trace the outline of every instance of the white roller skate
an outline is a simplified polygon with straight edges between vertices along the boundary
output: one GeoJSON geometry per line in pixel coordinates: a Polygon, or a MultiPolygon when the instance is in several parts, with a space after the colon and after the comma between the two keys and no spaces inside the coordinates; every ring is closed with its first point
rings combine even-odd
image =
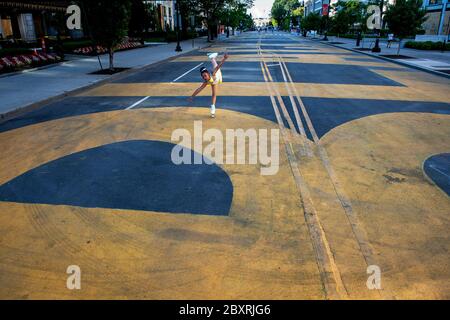
{"type": "Polygon", "coordinates": [[[207,54],[208,58],[212,60],[213,59],[217,58],[218,57],[218,53],[217,52],[213,53],[207,54]]]}

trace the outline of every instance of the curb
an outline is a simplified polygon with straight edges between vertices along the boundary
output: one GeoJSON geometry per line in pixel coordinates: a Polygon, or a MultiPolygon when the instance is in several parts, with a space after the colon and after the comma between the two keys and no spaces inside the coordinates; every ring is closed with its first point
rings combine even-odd
{"type": "Polygon", "coordinates": [[[89,84],[40,101],[36,102],[20,107],[16,108],[15,110],[9,111],[0,115],[0,124],[29,112],[34,111],[50,103],[56,102],[61,100],[65,98],[80,94],[84,91],[92,89],[105,84],[112,81],[118,80],[138,72],[143,71],[157,64],[170,61],[187,54],[193,51],[198,50],[209,47],[213,44],[211,43],[204,43],[206,44],[197,48],[184,53],[161,60],[136,68],[132,68],[128,70],[112,75],[105,79],[100,80],[92,84],[89,84]]]}
{"type": "Polygon", "coordinates": [[[47,69],[61,65],[67,62],[71,62],[68,60],[65,60],[47,65],[22,70],[8,73],[0,75],[0,79],[3,78],[9,77],[22,74],[40,70],[47,69]]]}
{"type": "MultiPolygon", "coordinates": [[[[450,79],[450,75],[445,73],[419,66],[415,65],[414,65],[393,59],[376,55],[362,51],[357,50],[336,45],[328,43],[325,41],[320,41],[320,43],[346,50],[362,54],[375,58],[393,63],[414,69],[432,74],[443,77],[449,79],[450,79]]],[[[308,39],[308,40],[313,41],[313,40],[308,39]]]]}

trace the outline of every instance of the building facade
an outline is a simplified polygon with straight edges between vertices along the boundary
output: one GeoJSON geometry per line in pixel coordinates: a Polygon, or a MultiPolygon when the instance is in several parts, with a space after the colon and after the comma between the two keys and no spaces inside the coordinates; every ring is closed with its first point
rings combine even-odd
{"type": "MultiPolygon", "coordinates": [[[[436,36],[434,40],[439,40],[443,38],[450,40],[449,36],[450,30],[450,0],[424,0],[423,6],[427,12],[426,16],[428,18],[423,25],[425,31],[425,35],[430,36],[426,39],[433,40],[432,36],[436,36]]],[[[321,15],[323,4],[329,4],[331,8],[339,0],[305,0],[304,4],[305,8],[304,12],[305,16],[311,13],[317,13],[321,15]]],[[[384,3],[394,4],[396,0],[389,0],[384,3]]],[[[332,9],[330,12],[330,16],[334,15],[332,9]]],[[[368,0],[360,0],[366,2],[368,0]]]]}
{"type": "MultiPolygon", "coordinates": [[[[322,15],[322,9],[324,4],[328,4],[331,9],[335,3],[336,4],[339,1],[337,0],[305,0],[304,5],[305,5],[305,9],[304,14],[307,15],[310,13],[317,13],[321,15],[322,15]]],[[[391,4],[395,2],[395,0],[385,0],[385,9],[387,4],[391,4]]],[[[333,10],[329,10],[330,16],[334,15],[333,14],[333,10]]],[[[362,2],[366,3],[369,1],[367,0],[359,0],[362,2]]],[[[437,0],[429,0],[432,1],[439,1],[437,0]]]]}
{"type": "MultiPolygon", "coordinates": [[[[79,30],[70,31],[65,28],[65,22],[64,17],[67,7],[71,4],[71,0],[55,0],[51,1],[31,0],[24,0],[8,1],[0,0],[0,40],[8,40],[30,42],[34,42],[44,37],[55,36],[62,32],[64,36],[75,38],[79,38],[83,36],[83,32],[79,30]]],[[[177,23],[176,14],[176,0],[155,0],[142,2],[152,4],[157,10],[158,27],[163,31],[174,31],[177,23]]]]}
{"type": "Polygon", "coordinates": [[[269,26],[271,19],[266,17],[267,18],[258,17],[260,18],[253,18],[254,23],[257,28],[261,28],[269,26]]]}
{"type": "Polygon", "coordinates": [[[162,31],[174,31],[176,27],[176,0],[152,0],[148,1],[143,2],[155,6],[158,14],[158,20],[159,26],[162,31]]]}
{"type": "Polygon", "coordinates": [[[450,2],[447,0],[424,0],[424,7],[427,11],[427,19],[423,25],[425,31],[425,35],[432,36],[439,36],[441,37],[446,36],[447,41],[449,39],[450,25],[450,2]]]}
{"type": "Polygon", "coordinates": [[[58,34],[57,25],[61,23],[57,17],[61,17],[65,14],[67,6],[69,5],[69,1],[35,1],[31,0],[25,1],[4,1],[0,0],[0,40],[9,40],[29,42],[33,42],[40,38],[48,36],[55,36],[58,34]]]}
{"type": "Polygon", "coordinates": [[[311,13],[314,13],[322,15],[322,8],[324,4],[332,5],[338,1],[339,0],[305,0],[304,5],[305,11],[304,9],[304,14],[305,16],[311,13]]]}

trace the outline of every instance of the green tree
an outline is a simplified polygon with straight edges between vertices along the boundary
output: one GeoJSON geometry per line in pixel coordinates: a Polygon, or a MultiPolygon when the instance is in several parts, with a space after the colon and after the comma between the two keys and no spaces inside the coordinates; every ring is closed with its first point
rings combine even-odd
{"type": "Polygon", "coordinates": [[[301,19],[304,15],[304,7],[300,7],[299,5],[299,7],[293,10],[292,13],[291,17],[293,25],[298,25],[301,19]]]}
{"type": "Polygon", "coordinates": [[[215,32],[214,28],[217,26],[219,17],[221,11],[224,7],[226,0],[185,0],[189,2],[189,6],[192,8],[197,8],[198,12],[201,13],[207,26],[208,30],[208,41],[214,40],[213,39],[215,32]]]}
{"type": "Polygon", "coordinates": [[[287,17],[288,12],[285,7],[284,0],[275,0],[275,1],[271,9],[271,13],[272,19],[276,20],[276,25],[279,26],[283,26],[284,21],[287,17]]]}
{"type": "Polygon", "coordinates": [[[302,14],[300,3],[298,0],[275,0],[272,7],[271,12],[271,16],[276,22],[278,26],[284,29],[289,29],[291,24],[295,25],[298,21],[298,17],[302,14]]]}
{"type": "Polygon", "coordinates": [[[399,55],[402,40],[409,36],[413,36],[420,32],[422,25],[426,19],[425,15],[426,11],[422,7],[422,0],[397,0],[395,4],[388,6],[385,16],[385,20],[388,26],[389,30],[393,32],[399,39],[399,43],[397,53],[399,55]]]}
{"type": "Polygon", "coordinates": [[[320,28],[319,29],[321,34],[327,34],[328,31],[330,27],[330,19],[328,15],[323,15],[319,18],[321,18],[320,24],[320,28]]]}
{"type": "Polygon", "coordinates": [[[247,28],[253,27],[253,20],[251,16],[247,14],[247,10],[253,5],[253,0],[227,0],[224,5],[221,11],[220,9],[219,17],[222,23],[227,27],[231,27],[234,35],[235,30],[241,26],[247,28]]]}
{"type": "Polygon", "coordinates": [[[278,23],[275,18],[272,17],[270,23],[271,23],[273,27],[278,27],[278,23]]]}
{"type": "Polygon", "coordinates": [[[201,21],[201,19],[199,19],[201,12],[198,8],[195,2],[196,1],[188,0],[179,0],[178,5],[179,5],[181,28],[182,33],[186,39],[188,32],[189,27],[195,27],[193,26],[195,25],[192,26],[190,21],[191,17],[195,17],[195,21],[201,21]]]}
{"type": "Polygon", "coordinates": [[[153,8],[151,4],[146,4],[141,0],[131,0],[131,14],[129,24],[129,35],[136,37],[143,38],[145,31],[150,28],[153,27],[155,22],[153,21],[154,17],[152,10],[153,8]]]}
{"type": "Polygon", "coordinates": [[[331,28],[332,32],[339,34],[347,34],[350,28],[350,17],[347,11],[345,10],[338,10],[335,14],[332,19],[332,23],[331,28]]]}
{"type": "Polygon", "coordinates": [[[242,24],[243,28],[250,29],[254,28],[255,27],[253,18],[251,14],[246,14],[243,19],[242,24]]]}
{"type": "Polygon", "coordinates": [[[234,10],[233,12],[238,15],[235,20],[235,18],[231,12],[230,17],[232,22],[239,21],[239,25],[245,21],[248,23],[248,16],[242,13],[247,10],[242,9],[243,7],[248,8],[252,6],[254,0],[182,0],[197,12],[202,16],[207,26],[208,30],[208,41],[212,41],[216,32],[216,28],[219,22],[227,24],[225,19],[224,21],[225,9],[230,7],[234,10]]]}
{"type": "Polygon", "coordinates": [[[84,0],[82,2],[88,24],[89,29],[94,42],[98,45],[104,46],[108,50],[109,56],[109,68],[112,73],[114,70],[114,52],[117,45],[127,36],[131,12],[131,4],[129,0],[98,0],[94,1],[84,0]]]}
{"type": "Polygon", "coordinates": [[[320,29],[322,20],[320,15],[317,13],[309,13],[307,16],[302,19],[301,23],[301,27],[304,31],[308,32],[309,31],[316,31],[320,29]]]}
{"type": "Polygon", "coordinates": [[[331,10],[335,12],[331,20],[331,30],[338,34],[344,34],[348,33],[350,29],[356,27],[361,28],[366,25],[366,13],[367,5],[357,0],[350,0],[346,1],[338,1],[337,3],[333,4],[331,10]]]}

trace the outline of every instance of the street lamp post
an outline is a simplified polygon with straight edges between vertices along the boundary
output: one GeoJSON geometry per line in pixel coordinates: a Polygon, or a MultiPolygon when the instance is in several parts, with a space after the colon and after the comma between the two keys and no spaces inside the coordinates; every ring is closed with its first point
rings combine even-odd
{"type": "Polygon", "coordinates": [[[179,13],[179,5],[178,0],[175,3],[176,14],[177,28],[176,30],[177,34],[177,46],[175,50],[177,52],[181,52],[182,50],[181,46],[180,45],[180,30],[179,13]]]}
{"type": "Polygon", "coordinates": [[[374,52],[378,53],[381,52],[381,49],[379,45],[379,40],[381,35],[381,31],[380,29],[379,33],[376,38],[374,46],[371,51],[374,52]]]}
{"type": "Polygon", "coordinates": [[[375,42],[374,46],[371,51],[377,53],[381,52],[381,49],[379,45],[379,40],[381,36],[381,31],[383,26],[382,24],[383,14],[384,0],[380,0],[380,28],[377,36],[375,42]]]}

